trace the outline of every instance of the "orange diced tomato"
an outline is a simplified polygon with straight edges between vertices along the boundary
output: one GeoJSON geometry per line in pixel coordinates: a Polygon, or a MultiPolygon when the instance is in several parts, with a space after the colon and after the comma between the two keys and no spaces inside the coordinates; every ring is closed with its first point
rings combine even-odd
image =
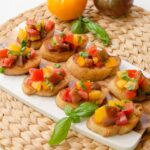
{"type": "Polygon", "coordinates": [[[32,69],[34,70],[30,70],[31,76],[32,81],[43,81],[44,79],[43,70],[41,69],[32,69]]]}
{"type": "Polygon", "coordinates": [[[94,46],[89,47],[87,51],[88,51],[88,52],[91,56],[96,57],[97,55],[97,49],[95,45],[92,45],[94,46]]]}
{"type": "Polygon", "coordinates": [[[139,72],[136,70],[128,70],[128,76],[131,78],[136,78],[139,72]]]}
{"type": "Polygon", "coordinates": [[[3,49],[1,50],[0,51],[0,58],[4,58],[7,57],[8,50],[7,49],[3,49]]]}
{"type": "Polygon", "coordinates": [[[136,91],[131,91],[127,90],[126,93],[126,98],[128,99],[132,99],[136,97],[137,93],[136,91]]]}

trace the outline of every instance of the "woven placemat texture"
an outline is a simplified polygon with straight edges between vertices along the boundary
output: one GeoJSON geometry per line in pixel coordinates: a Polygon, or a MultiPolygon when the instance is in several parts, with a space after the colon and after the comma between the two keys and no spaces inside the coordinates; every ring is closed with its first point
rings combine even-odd
{"type": "MultiPolygon", "coordinates": [[[[68,136],[66,140],[60,145],[56,147],[50,147],[47,143],[50,136],[55,123],[50,119],[37,112],[31,108],[23,104],[8,94],[3,91],[0,91],[0,144],[4,149],[9,150],[49,150],[51,149],[62,150],[110,150],[112,149],[102,144],[100,144],[80,134],[73,131],[70,131],[68,136]]],[[[110,53],[115,55],[119,55],[123,59],[128,61],[144,70],[150,72],[150,58],[149,60],[150,52],[150,12],[144,10],[140,8],[135,6],[131,9],[130,13],[126,16],[118,19],[114,19],[103,15],[98,12],[90,0],[83,15],[90,18],[95,21],[106,29],[112,40],[111,45],[107,48],[110,53]]],[[[33,9],[28,11],[27,11],[12,19],[8,21],[0,27],[0,45],[7,39],[11,39],[10,35],[12,30],[19,24],[29,18],[41,19],[45,18],[49,18],[55,21],[57,30],[66,31],[70,31],[70,23],[60,21],[50,14],[45,3],[33,9]]],[[[150,135],[146,134],[141,141],[136,150],[150,150],[150,135]]],[[[101,48],[103,48],[103,44],[92,35],[88,33],[89,40],[94,43],[101,48]]]]}

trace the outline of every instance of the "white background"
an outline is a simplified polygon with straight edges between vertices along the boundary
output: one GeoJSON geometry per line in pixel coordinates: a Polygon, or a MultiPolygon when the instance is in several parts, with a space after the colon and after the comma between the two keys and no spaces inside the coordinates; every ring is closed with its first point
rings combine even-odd
{"type": "MultiPolygon", "coordinates": [[[[1,1],[0,6],[0,24],[1,24],[10,18],[14,17],[18,14],[33,7],[38,6],[40,3],[48,1],[46,0],[0,0],[1,1]]],[[[150,10],[150,0],[134,0],[134,2],[135,4],[144,8],[148,10],[150,10]]]]}
{"type": "MultiPolygon", "coordinates": [[[[0,0],[1,1],[0,8],[0,24],[1,24],[11,18],[16,16],[18,14],[24,11],[39,5],[40,4],[44,2],[46,2],[46,0],[0,0]]],[[[148,10],[150,10],[150,0],[134,0],[135,5],[137,5],[144,8],[148,10]]]]}

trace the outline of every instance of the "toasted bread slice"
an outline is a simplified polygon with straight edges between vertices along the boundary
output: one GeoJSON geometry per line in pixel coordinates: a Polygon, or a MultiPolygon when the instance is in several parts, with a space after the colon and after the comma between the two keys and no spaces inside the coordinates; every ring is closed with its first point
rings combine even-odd
{"type": "Polygon", "coordinates": [[[14,66],[10,68],[5,68],[5,70],[4,74],[9,75],[14,75],[12,76],[19,75],[20,75],[28,73],[30,68],[35,68],[39,66],[41,59],[41,57],[37,55],[38,56],[36,56],[32,59],[27,60],[27,62],[22,66],[24,67],[14,66]]]}
{"type": "Polygon", "coordinates": [[[95,123],[94,119],[94,115],[91,117],[90,118],[87,123],[87,127],[91,130],[105,137],[111,136],[115,135],[120,134],[120,135],[125,134],[131,131],[135,128],[141,117],[142,113],[142,105],[138,104],[137,104],[133,115],[129,118],[129,123],[127,125],[117,126],[119,125],[106,126],[108,127],[101,125],[103,124],[99,124],[95,123]]]}
{"type": "Polygon", "coordinates": [[[115,57],[118,63],[116,67],[108,68],[104,67],[100,68],[96,67],[92,68],[84,67],[80,67],[75,61],[75,55],[71,57],[70,57],[66,63],[66,67],[69,72],[78,79],[81,80],[86,80],[97,81],[102,80],[108,77],[117,74],[115,73],[119,70],[120,62],[121,62],[119,57],[115,57]]]}
{"type": "Polygon", "coordinates": [[[54,96],[61,90],[67,86],[68,84],[68,79],[66,78],[60,82],[60,83],[55,86],[53,90],[45,90],[37,91],[31,86],[29,86],[26,82],[26,81],[28,78],[28,77],[24,79],[22,86],[22,88],[25,94],[29,95],[33,95],[33,94],[45,97],[54,96]]]}

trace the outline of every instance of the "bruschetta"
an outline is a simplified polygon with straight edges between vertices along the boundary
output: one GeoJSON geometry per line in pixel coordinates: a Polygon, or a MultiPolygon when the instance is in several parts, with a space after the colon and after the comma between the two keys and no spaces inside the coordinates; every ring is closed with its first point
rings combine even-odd
{"type": "Polygon", "coordinates": [[[30,95],[37,95],[46,97],[51,96],[52,96],[56,95],[59,91],[65,88],[67,88],[66,87],[68,83],[68,79],[66,73],[63,68],[59,67],[46,66],[46,67],[38,69],[32,68],[34,69],[30,69],[30,75],[24,79],[23,83],[22,88],[25,94],[30,95]]]}
{"type": "Polygon", "coordinates": [[[8,46],[8,48],[2,49],[0,51],[0,68],[1,72],[7,75],[20,75],[28,73],[30,68],[37,67],[39,66],[41,58],[38,55],[36,51],[32,48],[28,48],[25,41],[24,40],[21,44],[15,43],[8,46]]]}
{"type": "Polygon", "coordinates": [[[40,48],[42,44],[43,40],[52,36],[54,32],[55,26],[54,22],[53,22],[50,20],[38,20],[40,21],[32,20],[27,20],[26,25],[27,26],[23,29],[19,29],[18,36],[17,35],[17,40],[20,44],[23,41],[27,41],[28,47],[31,47],[35,49],[36,50],[40,48]]]}
{"type": "Polygon", "coordinates": [[[106,97],[108,90],[106,88],[102,87],[97,83],[92,82],[88,81],[75,81],[77,82],[72,81],[69,83],[69,87],[59,92],[56,98],[56,102],[57,106],[63,109],[68,105],[72,107],[73,108],[75,108],[81,104],[82,102],[89,101],[93,102],[99,105],[101,105],[104,101],[106,97]]]}
{"type": "Polygon", "coordinates": [[[80,80],[86,80],[97,81],[102,80],[110,76],[115,75],[119,68],[120,64],[120,58],[118,57],[113,56],[109,56],[105,50],[99,51],[96,46],[91,46],[86,50],[88,51],[83,51],[70,57],[66,63],[66,67],[69,72],[75,77],[80,80]]]}
{"type": "Polygon", "coordinates": [[[125,134],[133,130],[136,126],[140,120],[142,113],[143,110],[141,105],[139,104],[133,104],[133,102],[132,101],[122,100],[123,101],[115,100],[110,100],[107,105],[105,105],[101,107],[96,110],[94,115],[91,117],[90,118],[87,123],[87,127],[91,130],[105,137],[111,136],[115,135],[120,134],[120,135],[125,134]]]}
{"type": "Polygon", "coordinates": [[[133,70],[125,70],[121,71],[118,71],[116,77],[113,78],[108,84],[108,88],[112,94],[118,98],[123,99],[128,99],[132,100],[137,101],[149,100],[150,98],[150,79],[146,78],[141,71],[133,70]]]}
{"type": "Polygon", "coordinates": [[[61,34],[57,34],[50,38],[44,41],[42,46],[40,50],[42,57],[47,60],[50,61],[57,63],[59,62],[63,62],[67,60],[68,60],[69,57],[78,52],[84,49],[87,43],[87,39],[86,35],[69,34],[59,33],[61,34]]]}

